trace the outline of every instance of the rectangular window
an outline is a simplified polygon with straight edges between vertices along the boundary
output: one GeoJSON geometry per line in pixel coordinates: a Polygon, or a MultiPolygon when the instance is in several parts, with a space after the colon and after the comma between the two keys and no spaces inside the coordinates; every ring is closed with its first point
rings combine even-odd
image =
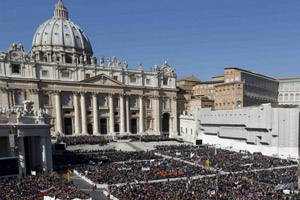
{"type": "Polygon", "coordinates": [[[70,78],[70,72],[68,71],[63,71],[62,73],[62,77],[65,78],[70,78]]]}
{"type": "Polygon", "coordinates": [[[135,77],[130,77],[130,83],[137,83],[137,78],[135,77]]]}
{"type": "Polygon", "coordinates": [[[163,81],[163,85],[168,85],[168,78],[164,78],[163,81]]]}
{"type": "Polygon", "coordinates": [[[130,98],[130,107],[133,107],[131,108],[136,107],[136,98],[130,98]]]}
{"type": "Polygon", "coordinates": [[[169,109],[169,103],[167,99],[165,99],[164,102],[164,109],[169,109]]]}
{"type": "Polygon", "coordinates": [[[118,80],[118,76],[113,76],[114,81],[115,80],[118,80]]]}
{"type": "Polygon", "coordinates": [[[87,79],[91,77],[91,74],[87,73],[86,75],[85,73],[85,78],[87,79]]]}
{"type": "Polygon", "coordinates": [[[106,97],[104,96],[100,96],[99,101],[99,106],[103,107],[106,106],[106,97]]]}
{"type": "Polygon", "coordinates": [[[13,64],[12,67],[12,73],[15,74],[20,74],[20,65],[16,64],[13,64]]]}
{"type": "Polygon", "coordinates": [[[48,70],[42,70],[42,77],[49,77],[49,73],[48,70]]]}
{"type": "Polygon", "coordinates": [[[151,85],[151,79],[146,79],[146,83],[147,85],[151,85]]]}

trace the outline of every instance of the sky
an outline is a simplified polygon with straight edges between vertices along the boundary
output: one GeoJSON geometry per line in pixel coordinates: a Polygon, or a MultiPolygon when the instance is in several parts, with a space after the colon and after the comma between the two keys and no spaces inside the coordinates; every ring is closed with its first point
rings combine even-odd
{"type": "MultiPolygon", "coordinates": [[[[137,69],[138,63],[142,62],[144,70],[148,70],[156,64],[161,66],[166,59],[171,66],[176,68],[178,78],[193,75],[197,77],[202,81],[209,81],[212,77],[223,73],[225,67],[233,66],[249,70],[275,78],[290,77],[300,77],[300,11],[300,0],[294,0],[193,0],[180,1],[176,0],[69,0],[63,0],[69,12],[70,19],[82,28],[90,39],[95,57],[105,56],[105,60],[114,55],[123,62],[127,60],[130,68],[137,69]]],[[[0,0],[0,51],[6,51],[11,43],[23,43],[26,52],[31,50],[32,39],[38,26],[53,16],[54,7],[58,0],[0,0]]]]}

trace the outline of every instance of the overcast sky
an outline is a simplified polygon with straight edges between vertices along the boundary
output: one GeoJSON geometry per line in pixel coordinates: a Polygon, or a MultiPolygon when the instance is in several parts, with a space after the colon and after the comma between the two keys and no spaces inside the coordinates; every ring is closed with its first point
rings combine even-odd
{"type": "MultiPolygon", "coordinates": [[[[224,67],[233,66],[253,71],[276,78],[281,77],[291,77],[300,76],[300,11],[300,0],[217,0],[190,0],[186,1],[164,0],[63,0],[69,11],[69,17],[84,30],[89,38],[96,57],[105,56],[105,60],[114,55],[122,61],[127,60],[130,68],[138,68],[138,63],[142,61],[144,70],[148,70],[155,64],[161,65],[166,59],[172,67],[176,67],[178,78],[193,74],[203,81],[210,80],[212,76],[222,74],[224,67]]],[[[38,26],[53,16],[54,6],[58,0],[0,0],[0,51],[6,51],[12,42],[22,42],[26,51],[30,51],[33,36],[38,26]]]]}

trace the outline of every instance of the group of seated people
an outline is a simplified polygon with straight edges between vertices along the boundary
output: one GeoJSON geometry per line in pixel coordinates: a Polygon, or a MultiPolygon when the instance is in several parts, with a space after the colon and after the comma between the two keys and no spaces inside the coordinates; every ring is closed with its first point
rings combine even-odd
{"type": "Polygon", "coordinates": [[[55,198],[67,200],[76,198],[83,199],[88,199],[89,195],[81,191],[70,183],[64,178],[55,172],[45,173],[39,174],[35,176],[29,175],[24,178],[20,179],[0,180],[0,200],[42,200],[44,196],[57,197],[55,198]]]}
{"type": "Polygon", "coordinates": [[[95,145],[97,144],[103,146],[101,145],[105,145],[110,142],[104,137],[102,136],[90,136],[87,135],[83,136],[77,136],[63,137],[59,138],[68,146],[75,145],[84,145],[86,144],[91,145],[95,145]]]}
{"type": "MultiPolygon", "coordinates": [[[[110,190],[113,196],[119,199],[126,200],[171,200],[182,200],[180,199],[192,200],[213,199],[226,200],[230,199],[235,200],[249,200],[260,199],[264,200],[279,199],[291,199],[292,194],[284,194],[283,191],[275,191],[271,178],[267,176],[271,182],[261,182],[256,173],[250,173],[246,172],[237,174],[232,173],[218,177],[207,177],[193,180],[188,178],[183,180],[170,181],[166,182],[147,183],[147,184],[142,183],[134,184],[114,185],[110,190]]],[[[280,176],[280,172],[272,172],[274,176],[280,176]]]]}
{"type": "Polygon", "coordinates": [[[174,138],[170,138],[165,136],[155,135],[130,135],[129,138],[135,141],[150,142],[168,141],[178,141],[174,138]]]}
{"type": "Polygon", "coordinates": [[[242,152],[244,153],[237,152],[205,146],[204,147],[184,145],[163,145],[159,146],[156,146],[157,151],[161,154],[179,158],[181,159],[199,164],[204,164],[208,159],[210,167],[218,169],[229,172],[234,171],[242,171],[246,169],[251,169],[249,170],[257,169],[268,168],[280,166],[297,165],[297,162],[290,160],[277,158],[273,157],[265,156],[259,153],[252,154],[248,152],[242,152]]]}
{"type": "Polygon", "coordinates": [[[105,150],[93,150],[85,151],[81,150],[73,151],[74,152],[67,151],[61,154],[54,154],[53,157],[53,163],[54,167],[63,166],[76,165],[85,164],[89,164],[91,160],[92,162],[97,164],[98,163],[117,162],[133,160],[148,160],[161,158],[155,155],[154,156],[154,151],[150,151],[130,152],[112,149],[109,149],[105,150]]]}
{"type": "Polygon", "coordinates": [[[212,174],[213,172],[207,169],[200,167],[191,165],[178,161],[171,159],[152,159],[154,160],[142,161],[138,161],[122,162],[105,164],[97,165],[90,165],[74,168],[79,172],[87,177],[94,182],[102,184],[107,183],[111,184],[124,183],[129,183],[138,181],[146,181],[163,179],[178,178],[187,176],[204,175],[212,174]]]}

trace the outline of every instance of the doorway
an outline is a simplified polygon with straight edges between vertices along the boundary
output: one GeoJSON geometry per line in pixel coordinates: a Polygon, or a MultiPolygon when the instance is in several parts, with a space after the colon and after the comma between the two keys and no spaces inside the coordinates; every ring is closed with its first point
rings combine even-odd
{"type": "Polygon", "coordinates": [[[24,137],[25,158],[26,168],[26,173],[30,173],[32,171],[42,171],[43,167],[42,156],[42,151],[40,137],[36,136],[32,137],[24,137]]]}
{"type": "Polygon", "coordinates": [[[170,119],[170,114],[168,113],[164,113],[162,117],[162,132],[165,133],[169,134],[169,125],[170,121],[169,123],[170,119]]]}
{"type": "Polygon", "coordinates": [[[92,124],[88,124],[88,134],[91,135],[93,134],[93,128],[92,124]]]}
{"type": "Polygon", "coordinates": [[[131,128],[130,129],[132,134],[136,134],[137,132],[137,119],[135,118],[133,119],[131,119],[131,128]]]}
{"type": "Polygon", "coordinates": [[[103,134],[107,134],[107,120],[105,117],[104,119],[100,119],[100,133],[103,134]]]}
{"type": "Polygon", "coordinates": [[[70,118],[64,118],[64,128],[65,130],[64,131],[65,135],[72,135],[72,119],[70,118]]]}

